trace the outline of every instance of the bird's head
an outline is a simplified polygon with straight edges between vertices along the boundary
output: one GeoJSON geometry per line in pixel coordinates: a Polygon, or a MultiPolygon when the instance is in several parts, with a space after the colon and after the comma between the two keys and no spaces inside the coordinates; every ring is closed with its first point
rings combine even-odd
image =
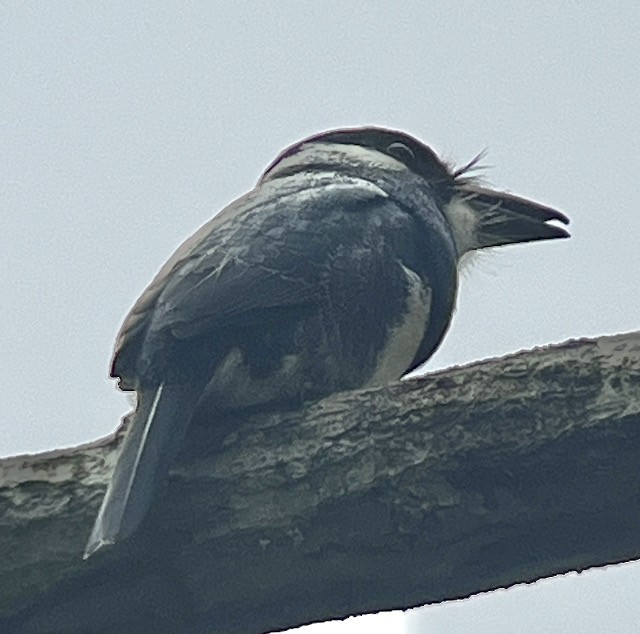
{"type": "Polygon", "coordinates": [[[513,243],[568,237],[568,232],[562,227],[548,223],[554,221],[567,225],[569,221],[565,215],[554,209],[508,193],[483,187],[472,173],[482,155],[457,169],[440,159],[431,148],[411,135],[395,130],[370,126],[368,127],[336,129],[311,136],[287,148],[268,166],[261,178],[262,182],[302,172],[333,170],[358,174],[365,179],[375,180],[377,175],[383,175],[386,186],[393,184],[396,193],[408,195],[414,187],[428,187],[435,205],[429,205],[430,210],[436,209],[444,218],[451,231],[459,256],[473,250],[513,243]]]}

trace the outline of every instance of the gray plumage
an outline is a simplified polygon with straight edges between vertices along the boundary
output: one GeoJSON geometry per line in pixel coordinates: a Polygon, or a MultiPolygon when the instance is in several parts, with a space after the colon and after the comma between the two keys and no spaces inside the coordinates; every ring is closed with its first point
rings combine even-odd
{"type": "Polygon", "coordinates": [[[514,196],[480,187],[465,172],[453,172],[425,145],[404,133],[378,128],[333,130],[307,139],[287,149],[266,170],[255,189],[226,207],[177,250],[138,300],[123,325],[117,341],[112,370],[122,389],[137,391],[138,406],[111,483],[87,545],[86,555],[131,534],[139,525],[197,410],[212,412],[256,406],[274,407],[397,379],[426,361],[442,341],[454,310],[459,259],[469,250],[517,242],[566,237],[567,231],[547,221],[569,222],[560,212],[514,196]]]}

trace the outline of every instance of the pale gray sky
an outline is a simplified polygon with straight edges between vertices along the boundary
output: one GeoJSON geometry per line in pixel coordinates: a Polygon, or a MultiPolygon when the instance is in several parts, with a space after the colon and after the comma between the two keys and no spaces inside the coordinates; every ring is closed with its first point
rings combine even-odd
{"type": "MultiPolygon", "coordinates": [[[[112,432],[128,405],[106,376],[114,335],[131,304],[176,245],[229,201],[248,190],[281,148],[305,135],[343,125],[376,124],[407,130],[460,164],[487,147],[488,182],[557,207],[572,217],[572,240],[505,248],[481,257],[464,276],[457,313],[448,336],[427,370],[572,338],[638,330],[640,253],[635,234],[639,224],[634,194],[640,168],[639,48],[640,9],[635,1],[604,3],[428,2],[129,2],[4,2],[0,7],[0,214],[1,367],[0,454],[6,455],[77,444],[112,432]]],[[[634,564],[550,581],[423,610],[409,618],[406,632],[567,632],[635,632],[639,618],[640,565],[634,564]]],[[[328,634],[403,630],[403,616],[322,627],[328,634]]]]}

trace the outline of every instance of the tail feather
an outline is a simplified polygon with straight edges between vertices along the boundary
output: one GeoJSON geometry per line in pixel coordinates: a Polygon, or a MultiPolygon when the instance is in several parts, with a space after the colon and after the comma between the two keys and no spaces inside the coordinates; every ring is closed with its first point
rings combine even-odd
{"type": "Polygon", "coordinates": [[[178,452],[197,403],[198,389],[194,386],[161,384],[152,392],[139,394],[139,403],[126,437],[109,486],[85,549],[85,559],[104,547],[124,539],[132,534],[141,523],[152,501],[157,486],[161,482],[178,452]]]}

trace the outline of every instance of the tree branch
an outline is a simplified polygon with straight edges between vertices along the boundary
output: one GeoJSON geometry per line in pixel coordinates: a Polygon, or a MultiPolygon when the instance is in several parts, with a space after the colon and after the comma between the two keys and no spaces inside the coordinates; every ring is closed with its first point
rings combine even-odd
{"type": "Polygon", "coordinates": [[[382,388],[341,394],[292,412],[266,413],[194,425],[180,459],[141,530],[131,540],[85,562],[81,553],[116,457],[119,435],[74,449],[0,460],[0,630],[15,632],[175,631],[252,634],[350,615],[437,602],[569,571],[640,558],[640,460],[640,332],[595,340],[583,340],[453,369],[382,388]]]}

